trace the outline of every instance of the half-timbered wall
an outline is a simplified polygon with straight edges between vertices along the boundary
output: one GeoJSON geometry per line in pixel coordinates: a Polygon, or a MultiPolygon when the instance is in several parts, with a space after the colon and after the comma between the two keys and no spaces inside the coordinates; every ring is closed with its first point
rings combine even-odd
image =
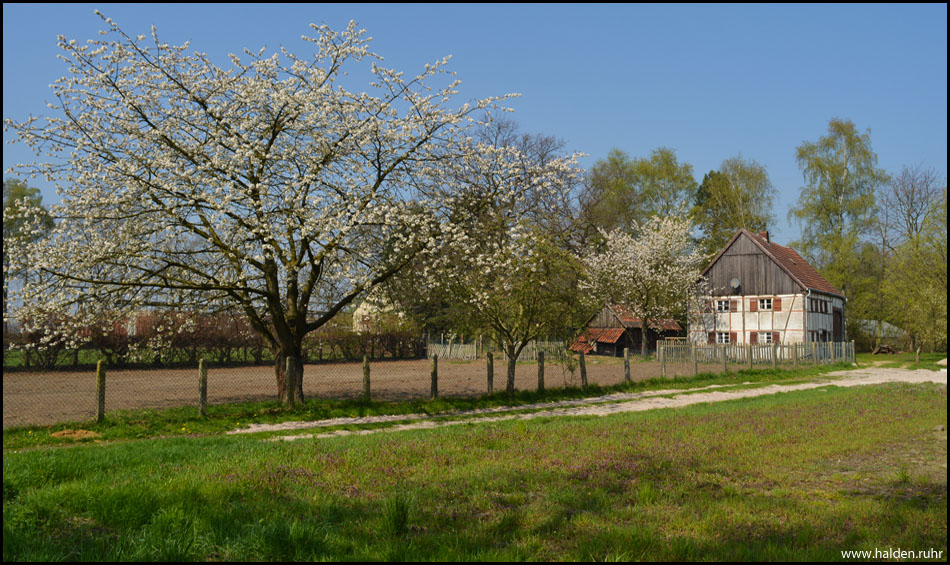
{"type": "Polygon", "coordinates": [[[836,341],[834,319],[836,311],[840,312],[841,317],[840,340],[845,340],[844,323],[844,300],[840,297],[811,291],[808,299],[813,303],[808,305],[807,320],[807,341],[836,341]],[[821,302],[825,302],[825,306],[821,306],[821,302]]]}
{"type": "Polygon", "coordinates": [[[844,318],[844,300],[840,297],[812,291],[808,294],[737,296],[724,295],[708,298],[703,310],[693,312],[689,338],[693,343],[709,343],[711,333],[727,332],[736,340],[731,343],[761,343],[759,334],[753,338],[752,334],[773,333],[773,340],[779,343],[794,343],[816,341],[842,341],[847,338],[843,328],[844,318]],[[729,303],[729,312],[716,312],[716,304],[721,301],[729,303]],[[773,308],[769,310],[761,309],[759,299],[771,299],[773,308]],[[836,310],[840,313],[840,332],[836,337],[834,319],[836,310]]]}
{"type": "Polygon", "coordinates": [[[761,343],[760,336],[751,334],[769,333],[773,334],[770,339],[778,343],[794,343],[807,341],[805,330],[805,302],[803,294],[764,294],[751,296],[734,296],[726,295],[708,298],[709,304],[702,312],[695,312],[693,318],[700,322],[692,324],[689,336],[691,341],[698,343],[708,343],[710,334],[725,332],[730,333],[730,343],[761,343]],[[729,312],[717,312],[716,304],[721,301],[729,304],[729,312]],[[767,300],[771,308],[760,307],[760,300],[767,300]]]}

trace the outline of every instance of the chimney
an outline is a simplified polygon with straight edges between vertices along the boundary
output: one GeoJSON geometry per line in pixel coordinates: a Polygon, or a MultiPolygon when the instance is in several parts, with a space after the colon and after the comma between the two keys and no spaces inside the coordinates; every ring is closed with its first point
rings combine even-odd
{"type": "Polygon", "coordinates": [[[758,233],[758,235],[766,240],[766,242],[770,243],[770,239],[769,232],[767,231],[763,231],[758,233]]]}

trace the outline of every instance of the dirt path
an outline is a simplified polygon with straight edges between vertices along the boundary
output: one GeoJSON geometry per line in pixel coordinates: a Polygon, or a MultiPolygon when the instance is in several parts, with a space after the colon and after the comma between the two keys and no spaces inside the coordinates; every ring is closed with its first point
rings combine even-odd
{"type": "Polygon", "coordinates": [[[288,422],[280,424],[254,425],[228,433],[246,433],[394,422],[408,422],[387,428],[364,430],[340,430],[324,433],[313,433],[282,436],[271,439],[280,440],[292,440],[306,438],[322,438],[440,427],[475,422],[493,422],[511,420],[524,420],[541,417],[593,415],[598,416],[663,408],[679,407],[702,403],[715,402],[824,387],[829,385],[847,387],[897,382],[912,383],[932,382],[947,385],[947,370],[936,371],[874,368],[833,372],[811,382],[789,385],[776,384],[735,390],[721,390],[743,385],[719,385],[683,390],[663,390],[640,393],[626,393],[569,401],[461,412],[438,416],[438,421],[432,416],[420,414],[335,419],[311,422],[288,422]],[[530,413],[504,413],[537,409],[530,413]],[[445,417],[456,417],[464,419],[450,420],[445,417]]]}

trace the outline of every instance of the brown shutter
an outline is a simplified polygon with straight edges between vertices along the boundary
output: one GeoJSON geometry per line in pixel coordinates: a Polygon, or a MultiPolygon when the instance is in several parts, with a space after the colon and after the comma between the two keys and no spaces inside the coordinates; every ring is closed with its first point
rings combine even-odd
{"type": "Polygon", "coordinates": [[[750,332],[750,344],[755,345],[758,343],[758,333],[756,332],[750,332]]]}
{"type": "Polygon", "coordinates": [[[776,311],[781,311],[782,300],[780,297],[776,297],[773,301],[773,310],[776,311]]]}
{"type": "Polygon", "coordinates": [[[751,300],[750,301],[750,311],[755,312],[759,311],[758,310],[758,301],[757,299],[753,299],[751,300]]]}
{"type": "Polygon", "coordinates": [[[737,312],[738,305],[736,300],[730,300],[730,304],[729,309],[730,307],[730,312],[737,312]]]}
{"type": "Polygon", "coordinates": [[[716,342],[716,336],[715,332],[708,332],[708,343],[711,344],[715,344],[716,342]]]}
{"type": "Polygon", "coordinates": [[[780,342],[779,339],[780,332],[775,331],[777,332],[772,332],[772,339],[773,343],[778,343],[780,342]]]}
{"type": "Polygon", "coordinates": [[[738,342],[737,339],[737,333],[735,332],[730,332],[729,335],[729,343],[731,344],[735,344],[738,342]]]}

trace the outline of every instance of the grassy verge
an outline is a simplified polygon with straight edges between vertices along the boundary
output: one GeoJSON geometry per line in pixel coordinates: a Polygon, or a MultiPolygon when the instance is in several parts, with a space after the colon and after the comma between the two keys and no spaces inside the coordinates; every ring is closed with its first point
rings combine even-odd
{"type": "Polygon", "coordinates": [[[501,393],[476,397],[445,397],[434,400],[418,400],[399,402],[381,402],[352,399],[335,400],[312,398],[303,405],[289,410],[275,401],[208,406],[208,418],[200,418],[195,407],[108,412],[106,422],[74,422],[55,425],[9,428],[3,430],[3,450],[74,444],[78,442],[115,441],[160,437],[220,434],[248,424],[322,420],[330,418],[409,414],[436,415],[490,408],[523,406],[530,404],[583,398],[619,392],[639,392],[662,389],[683,389],[713,385],[732,385],[749,382],[761,383],[793,381],[851,367],[842,364],[833,366],[806,367],[798,370],[770,369],[743,370],[727,374],[705,373],[695,376],[672,379],[653,379],[607,387],[591,386],[584,388],[551,388],[540,394],[534,391],[519,391],[511,397],[501,393]]]}
{"type": "Polygon", "coordinates": [[[919,366],[917,365],[915,353],[885,354],[872,355],[869,353],[860,353],[856,355],[856,359],[859,365],[864,366],[874,366],[886,368],[922,369],[935,370],[945,369],[946,366],[936,365],[937,361],[948,358],[946,353],[921,353],[919,366]]]}
{"type": "Polygon", "coordinates": [[[540,419],[365,436],[273,443],[238,437],[173,438],[4,454],[3,560],[841,560],[841,550],[886,548],[947,550],[946,459],[947,389],[938,386],[887,385],[808,391],[729,402],[606,417],[540,419]]]}

